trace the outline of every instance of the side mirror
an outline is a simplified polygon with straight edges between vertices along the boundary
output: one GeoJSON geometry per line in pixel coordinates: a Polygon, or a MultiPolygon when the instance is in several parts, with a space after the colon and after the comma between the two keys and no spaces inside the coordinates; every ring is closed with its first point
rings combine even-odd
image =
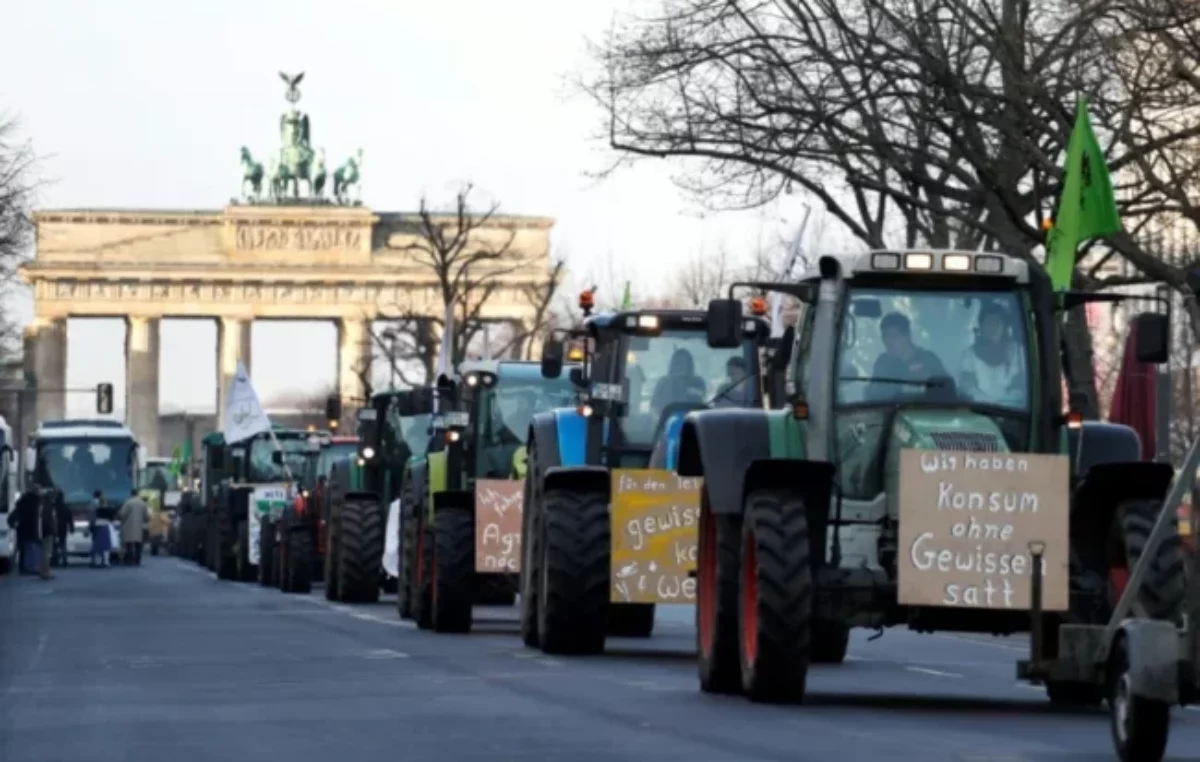
{"type": "Polygon", "coordinates": [[[1139,362],[1154,364],[1161,364],[1167,362],[1169,358],[1169,322],[1166,315],[1155,313],[1141,313],[1134,318],[1136,357],[1139,362]]]}
{"type": "Polygon", "coordinates": [[[339,395],[331,395],[326,399],[325,410],[326,419],[332,421],[341,419],[342,415],[342,403],[339,395]]]}
{"type": "Polygon", "coordinates": [[[276,450],[272,452],[271,460],[273,464],[278,465],[283,465],[284,461],[283,451],[276,450]]]}
{"type": "Polygon", "coordinates": [[[583,370],[581,367],[576,366],[569,369],[569,379],[573,386],[582,388],[587,386],[587,380],[583,370]]]}
{"type": "Polygon", "coordinates": [[[794,345],[795,330],[794,326],[788,326],[779,340],[779,344],[771,356],[770,365],[770,370],[776,372],[781,372],[786,370],[789,365],[794,345]]]}
{"type": "Polygon", "coordinates": [[[735,348],[740,346],[742,342],[742,304],[740,300],[730,299],[717,299],[710,301],[707,312],[707,344],[713,348],[735,348]]]}
{"type": "Polygon", "coordinates": [[[561,377],[564,364],[564,350],[562,342],[550,339],[543,344],[541,359],[541,374],[544,379],[555,379],[561,377]]]}

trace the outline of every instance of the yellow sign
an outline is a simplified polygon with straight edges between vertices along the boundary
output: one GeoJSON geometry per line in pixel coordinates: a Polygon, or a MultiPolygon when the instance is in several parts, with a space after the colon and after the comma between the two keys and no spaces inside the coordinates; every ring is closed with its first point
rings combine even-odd
{"type": "Polygon", "coordinates": [[[1051,612],[1068,609],[1069,581],[1069,464],[1065,455],[1013,453],[921,451],[906,449],[900,453],[898,596],[900,604],[995,609],[1026,609],[1030,608],[1032,561],[1029,543],[1043,543],[1043,607],[1051,612]]]}
{"type": "Polygon", "coordinates": [[[696,570],[701,478],[681,478],[666,469],[617,469],[612,472],[610,601],[618,603],[695,603],[695,581],[690,574],[696,570]]]}

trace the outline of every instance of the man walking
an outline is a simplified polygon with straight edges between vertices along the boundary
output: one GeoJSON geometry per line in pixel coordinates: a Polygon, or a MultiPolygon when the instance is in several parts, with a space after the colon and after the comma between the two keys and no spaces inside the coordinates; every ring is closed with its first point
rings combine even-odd
{"type": "Polygon", "coordinates": [[[9,526],[16,529],[18,550],[20,555],[20,573],[31,576],[37,571],[40,548],[40,503],[38,493],[32,489],[26,489],[19,497],[14,509],[10,514],[7,521],[9,526]]]}
{"type": "Polygon", "coordinates": [[[134,489],[129,499],[123,504],[118,513],[118,519],[120,523],[121,538],[124,550],[124,560],[126,565],[140,565],[142,547],[145,533],[149,519],[149,507],[134,489]]]}
{"type": "Polygon", "coordinates": [[[57,502],[52,495],[45,493],[39,494],[41,533],[40,543],[39,574],[43,579],[53,579],[50,569],[53,558],[55,541],[58,533],[57,526],[58,522],[56,506],[57,502]]]}

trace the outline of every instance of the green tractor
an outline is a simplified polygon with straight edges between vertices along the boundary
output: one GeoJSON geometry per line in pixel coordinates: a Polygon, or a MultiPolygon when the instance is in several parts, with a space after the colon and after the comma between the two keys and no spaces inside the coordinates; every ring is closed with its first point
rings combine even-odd
{"type": "Polygon", "coordinates": [[[455,378],[442,377],[437,386],[438,411],[433,420],[434,444],[425,458],[413,463],[410,498],[402,503],[400,616],[415,618],[419,627],[445,633],[466,633],[472,628],[474,605],[513,605],[519,580],[520,541],[526,437],[534,414],[574,404],[575,392],[567,378],[544,379],[536,362],[486,361],[462,363],[455,378]]]}
{"type": "Polygon", "coordinates": [[[355,455],[335,461],[331,468],[322,509],[326,532],[324,584],[327,600],[353,603],[370,603],[378,601],[381,589],[389,590],[396,580],[383,567],[387,519],[390,505],[402,494],[408,460],[425,452],[429,441],[433,401],[432,391],[426,387],[401,391],[391,390],[371,396],[370,405],[359,410],[357,415],[359,448],[355,455]]]}
{"type": "Polygon", "coordinates": [[[267,559],[272,558],[274,533],[273,525],[295,494],[295,476],[303,470],[308,449],[308,431],[276,428],[271,432],[263,432],[233,444],[227,443],[220,432],[210,433],[203,440],[205,466],[203,480],[205,497],[208,504],[207,548],[210,566],[219,578],[270,584],[273,564],[259,564],[266,540],[267,559]]]}
{"type": "MultiPolygon", "coordinates": [[[[1044,270],[1016,258],[988,253],[883,251],[843,258],[823,257],[797,283],[753,285],[787,292],[802,302],[787,375],[788,404],[777,410],[696,411],[688,415],[682,427],[676,471],[680,476],[703,477],[699,530],[697,632],[700,685],[705,692],[742,693],[755,702],[802,701],[810,662],[841,663],[851,628],[905,625],[914,630],[1003,634],[1031,631],[1033,608],[1050,657],[1057,648],[1059,626],[1104,622],[1143,546],[1173,474],[1170,465],[1140,461],[1140,443],[1133,429],[1062,412],[1063,366],[1058,326],[1061,310],[1093,301],[1116,301],[1111,294],[1054,293],[1044,270]],[[1035,608],[1043,584],[1059,605],[1035,608]]],[[[1162,545],[1140,600],[1152,617],[1175,618],[1183,601],[1182,558],[1178,534],[1162,545]]],[[[741,302],[726,298],[708,306],[708,344],[731,348],[741,340],[741,302]]],[[[1156,363],[1166,361],[1166,315],[1145,313],[1135,319],[1138,360],[1156,363]]],[[[1046,680],[1051,702],[1095,705],[1103,691],[1069,680],[1046,680]]]]}

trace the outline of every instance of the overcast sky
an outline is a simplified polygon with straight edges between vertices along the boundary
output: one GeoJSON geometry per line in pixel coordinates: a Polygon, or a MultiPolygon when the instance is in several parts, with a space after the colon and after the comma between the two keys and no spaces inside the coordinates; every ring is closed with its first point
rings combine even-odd
{"type": "MultiPolygon", "coordinates": [[[[625,0],[515,0],[367,1],[289,0],[40,0],[9,4],[0,49],[0,110],[18,118],[42,159],[40,207],[220,208],[239,190],[238,148],[245,144],[259,157],[278,146],[278,115],[286,104],[278,71],[305,72],[300,106],[311,115],[315,145],[326,148],[331,166],[339,164],[361,146],[364,150],[364,203],[380,211],[413,210],[422,196],[449,202],[458,183],[470,180],[508,212],[556,217],[554,244],[579,279],[608,262],[643,295],[668,281],[673,266],[723,243],[747,251],[762,234],[774,240],[801,216],[796,208],[705,216],[670,183],[679,166],[646,164],[598,184],[586,176],[613,159],[597,136],[604,120],[595,106],[576,94],[568,79],[587,63],[586,39],[601,35],[625,0]]],[[[332,386],[336,373],[333,324],[260,323],[253,332],[253,379],[262,396],[332,386]],[[297,357],[312,357],[297,372],[297,357]]],[[[215,403],[215,326],[209,321],[164,321],[160,399],[163,410],[211,410],[215,403]]],[[[111,380],[124,398],[123,321],[71,320],[67,386],[84,387],[111,380]]],[[[73,413],[91,413],[94,399],[84,394],[67,403],[73,413]]],[[[27,320],[33,308],[27,303],[18,309],[27,320]]]]}

